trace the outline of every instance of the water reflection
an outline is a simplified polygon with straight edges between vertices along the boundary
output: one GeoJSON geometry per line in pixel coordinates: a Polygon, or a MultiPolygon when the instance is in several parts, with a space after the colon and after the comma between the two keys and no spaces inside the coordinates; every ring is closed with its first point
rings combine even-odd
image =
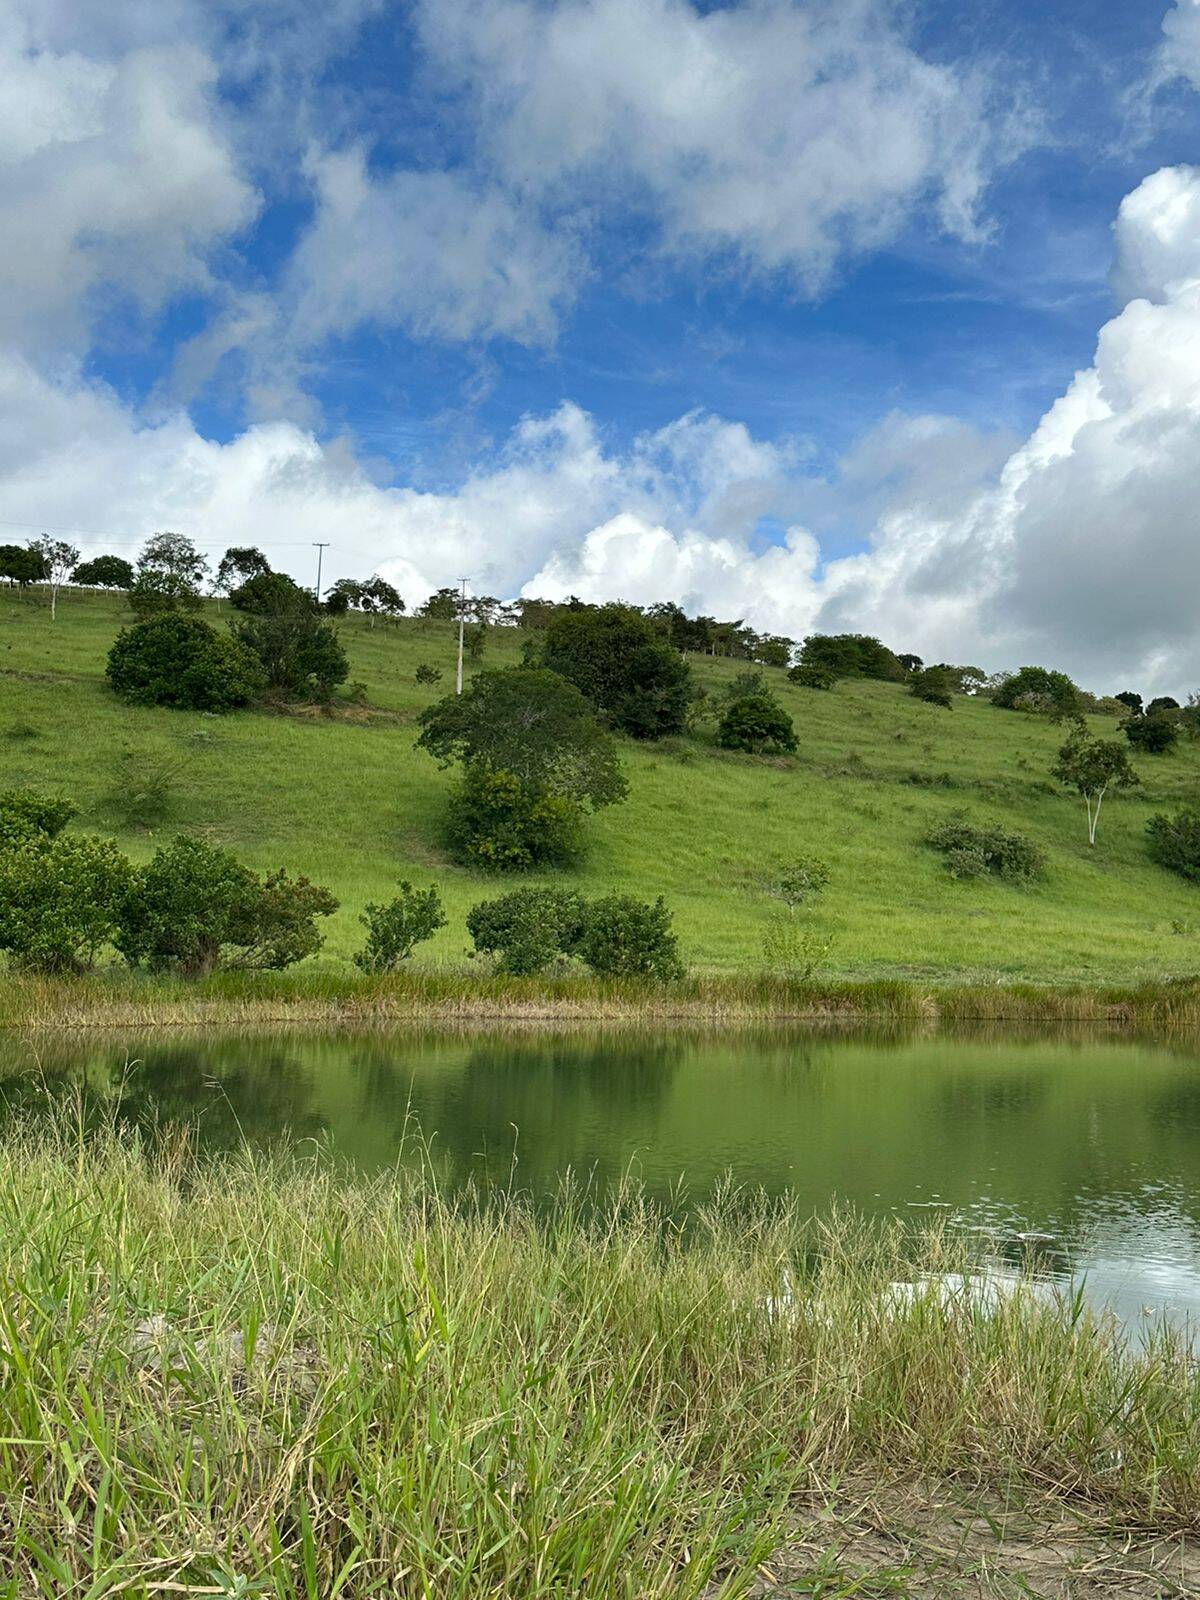
{"type": "Polygon", "coordinates": [[[216,1035],[121,1040],[0,1041],[0,1118],[35,1119],[64,1092],[81,1093],[86,1116],[112,1115],[152,1136],[165,1124],[188,1122],[207,1151],[318,1136],[334,1157],[370,1172],[402,1159],[418,1125],[447,1181],[515,1182],[536,1195],[552,1193],[568,1169],[608,1186],[632,1170],[655,1194],[703,1198],[724,1175],[771,1192],[793,1191],[813,1209],[837,1200],[871,1211],[917,1216],[934,1209],[987,1236],[998,1258],[1017,1264],[1038,1248],[1049,1273],[1082,1266],[1094,1289],[1134,1320],[1181,1307],[1200,1310],[1200,1044],[1189,1038],[1149,1039],[1102,1033],[825,1033],[792,1029],[739,1033],[539,1031],[535,1032],[216,1035]]]}

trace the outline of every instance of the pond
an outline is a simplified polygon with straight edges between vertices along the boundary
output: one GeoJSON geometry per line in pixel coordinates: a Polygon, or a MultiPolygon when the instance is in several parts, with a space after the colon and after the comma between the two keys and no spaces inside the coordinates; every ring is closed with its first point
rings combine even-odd
{"type": "Polygon", "coordinates": [[[41,1115],[49,1099],[80,1084],[97,1114],[107,1106],[142,1126],[194,1122],[203,1149],[314,1138],[330,1156],[367,1172],[419,1157],[417,1132],[450,1182],[480,1179],[547,1197],[570,1170],[602,1190],[632,1173],[655,1194],[683,1207],[705,1197],[728,1175],[741,1185],[793,1192],[812,1210],[840,1201],[870,1212],[918,1217],[942,1211],[956,1227],[985,1231],[999,1257],[1020,1258],[1033,1244],[1054,1272],[1086,1274],[1086,1289],[1133,1326],[1200,1315],[1200,1038],[1134,1038],[1118,1032],[856,1032],[772,1029],[749,1032],[508,1030],[494,1031],[155,1035],[132,1040],[0,1038],[0,1116],[7,1121],[41,1115]]]}

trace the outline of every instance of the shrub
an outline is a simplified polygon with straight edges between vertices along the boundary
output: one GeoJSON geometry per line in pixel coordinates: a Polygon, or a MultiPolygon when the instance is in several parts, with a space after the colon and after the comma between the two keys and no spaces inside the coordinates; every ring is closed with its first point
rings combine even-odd
{"type": "Polygon", "coordinates": [[[1143,698],[1141,694],[1127,689],[1118,693],[1112,697],[1115,701],[1125,707],[1130,715],[1140,715],[1143,710],[1143,698]]]}
{"type": "Polygon", "coordinates": [[[757,754],[769,751],[790,752],[796,750],[797,742],[792,720],[772,695],[761,692],[745,695],[733,701],[725,711],[718,728],[717,741],[722,748],[742,750],[757,754]]]}
{"type": "Polygon", "coordinates": [[[691,673],[682,655],[662,638],[650,621],[630,607],[614,604],[601,607],[565,608],[555,614],[544,630],[541,657],[543,665],[574,684],[612,724],[635,738],[654,739],[684,729],[691,690],[691,673]]]}
{"type": "Polygon", "coordinates": [[[447,924],[437,887],[418,891],[405,879],[399,883],[399,895],[384,904],[369,903],[359,920],[368,930],[366,946],[352,958],[363,972],[385,972],[394,970],[401,962],[410,958],[416,945],[431,938],[438,929],[447,924]]]}
{"type": "Polygon", "coordinates": [[[263,675],[255,657],[234,639],[218,633],[199,618],[177,611],[164,611],[120,632],[108,653],[106,674],[113,689],[131,703],[220,712],[248,704],[263,686],[263,675]]]}
{"type": "Polygon", "coordinates": [[[952,698],[958,680],[953,669],[943,666],[933,666],[912,671],[908,676],[909,693],[920,701],[952,710],[952,698]]]}
{"type": "Polygon", "coordinates": [[[578,803],[541,785],[524,781],[512,772],[473,762],[465,768],[462,781],[451,796],[446,835],[448,848],[455,861],[484,870],[519,871],[538,865],[565,865],[577,858],[582,848],[582,811],[578,803]]]}
{"type": "Polygon", "coordinates": [[[1152,717],[1164,712],[1175,711],[1181,709],[1178,701],[1170,695],[1154,697],[1145,708],[1145,716],[1152,717]]]}
{"type": "Polygon", "coordinates": [[[181,835],[136,872],[114,943],[132,965],[143,965],[153,971],[177,971],[195,977],[221,966],[280,969],[319,950],[322,940],[314,919],[332,914],[338,903],[328,891],[302,876],[293,880],[281,870],[262,880],[229,852],[181,835]]]}
{"type": "Polygon", "coordinates": [[[617,977],[641,977],[664,981],[682,978],[684,970],[678,954],[678,940],[672,929],[672,918],[661,897],[652,903],[642,902],[628,895],[613,894],[591,902],[586,908],[583,925],[575,946],[575,952],[597,975],[617,977]]]}
{"type": "Polygon", "coordinates": [[[818,897],[828,884],[830,873],[827,864],[821,859],[814,857],[797,857],[779,869],[768,884],[768,891],[790,909],[818,897]]]}
{"type": "Polygon", "coordinates": [[[1162,866],[1179,874],[1191,882],[1200,882],[1200,808],[1185,805],[1172,816],[1160,813],[1153,816],[1147,824],[1148,850],[1152,859],[1162,866]]]}
{"type": "Polygon", "coordinates": [[[426,684],[431,684],[439,682],[443,675],[441,670],[427,663],[419,663],[415,675],[417,683],[426,684]]]}
{"type": "Polygon", "coordinates": [[[112,841],[76,835],[53,836],[38,831],[0,852],[0,946],[17,965],[39,971],[65,972],[82,970],[92,965],[99,948],[114,939],[134,876],[132,867],[112,841]]]}
{"type": "Polygon", "coordinates": [[[807,928],[787,912],[777,911],[769,921],[763,935],[762,946],[764,961],[768,968],[792,979],[809,979],[826,960],[834,942],[834,936],[807,928]]]}
{"type": "Polygon", "coordinates": [[[114,758],[111,786],[106,797],[110,809],[125,826],[151,828],[161,825],[175,811],[179,795],[178,780],[187,771],[187,757],[147,747],[125,746],[114,758]]]}
{"type": "Polygon", "coordinates": [[[1138,751],[1148,754],[1157,755],[1165,754],[1177,744],[1179,732],[1177,724],[1161,713],[1147,714],[1140,717],[1131,717],[1121,723],[1121,727],[1129,744],[1138,751]]]}
{"type": "Polygon", "coordinates": [[[77,813],[78,807],[71,801],[62,797],[45,797],[26,789],[11,789],[0,792],[0,850],[13,847],[32,837],[55,838],[77,813]]]}
{"type": "Polygon", "coordinates": [[[586,908],[582,897],[573,891],[549,889],[521,889],[473,906],[466,919],[477,953],[492,955],[499,969],[518,976],[539,973],[574,952],[582,932],[586,908]]]}
{"type": "Polygon", "coordinates": [[[789,680],[801,687],[823,691],[832,690],[837,680],[837,675],[826,667],[810,663],[801,662],[791,668],[788,674],[789,680]]]}
{"type": "Polygon", "coordinates": [[[207,562],[187,537],[169,532],[152,535],[141,551],[134,580],[129,591],[131,605],[137,615],[145,617],[176,609],[196,611],[201,605],[201,586],[208,574],[207,562]]]}
{"type": "Polygon", "coordinates": [[[264,615],[295,609],[311,611],[315,609],[312,597],[286,574],[267,571],[251,576],[231,591],[229,598],[234,608],[251,615],[264,615]]]}
{"type": "MultiPolygon", "coordinates": [[[[275,609],[245,616],[231,626],[236,641],[256,659],[268,687],[284,696],[325,701],[336,686],[348,677],[349,663],[336,630],[325,620],[304,591],[298,590],[299,602],[285,601],[275,609]]],[[[275,575],[252,582],[265,584],[272,581],[275,575]]]]}
{"type": "Polygon", "coordinates": [[[1044,873],[1045,861],[1042,851],[1026,836],[996,826],[976,827],[959,814],[933,829],[927,836],[926,842],[945,856],[948,867],[954,876],[976,876],[984,873],[1012,880],[1030,880],[1044,873]]]}
{"type": "Polygon", "coordinates": [[[1080,691],[1070,678],[1062,672],[1035,666],[1025,666],[1015,672],[1003,675],[993,690],[991,697],[994,705],[1006,709],[1023,709],[1016,704],[1026,696],[1045,697],[1028,703],[1025,709],[1048,710],[1055,716],[1069,716],[1078,712],[1080,703],[1080,691]]]}

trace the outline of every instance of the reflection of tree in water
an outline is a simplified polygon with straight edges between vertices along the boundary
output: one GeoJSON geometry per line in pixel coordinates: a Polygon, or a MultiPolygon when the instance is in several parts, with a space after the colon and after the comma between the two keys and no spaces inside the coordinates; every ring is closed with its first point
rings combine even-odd
{"type": "Polygon", "coordinates": [[[567,1167],[606,1183],[619,1176],[631,1152],[645,1142],[679,1065],[695,1046],[695,1040],[679,1036],[545,1034],[491,1035],[472,1047],[461,1072],[437,1077],[413,1102],[422,1133],[433,1138],[442,1163],[454,1180],[470,1176],[507,1182],[511,1173],[518,1186],[545,1193],[567,1167]]]}
{"type": "Polygon", "coordinates": [[[958,1123],[966,1112],[976,1111],[988,1118],[1007,1115],[1025,1116],[1040,1110],[1046,1101],[1049,1085],[1046,1072],[1028,1072],[1009,1069],[994,1072],[976,1065],[967,1073],[955,1076],[937,1088],[936,1103],[942,1114],[958,1123]]]}
{"type": "Polygon", "coordinates": [[[1193,1135],[1200,1133],[1200,1076],[1194,1071],[1178,1078],[1155,1097],[1150,1106],[1149,1116],[1157,1128],[1193,1135]]]}

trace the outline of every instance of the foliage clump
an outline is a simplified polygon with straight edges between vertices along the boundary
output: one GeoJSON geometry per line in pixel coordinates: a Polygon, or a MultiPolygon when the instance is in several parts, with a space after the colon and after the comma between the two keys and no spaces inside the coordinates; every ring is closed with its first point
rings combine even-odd
{"type": "Polygon", "coordinates": [[[801,687],[821,691],[831,691],[837,682],[837,675],[826,667],[816,664],[802,661],[793,666],[788,673],[789,680],[801,687]]]}
{"type": "Polygon", "coordinates": [[[326,700],[349,673],[349,662],[335,628],[325,619],[307,591],[274,573],[251,580],[233,595],[235,606],[246,591],[255,591],[251,610],[231,626],[237,643],[257,659],[267,688],[284,697],[317,701],[326,700]]]}
{"type": "Polygon", "coordinates": [[[717,733],[717,742],[722,748],[746,751],[754,754],[794,752],[798,746],[792,719],[772,694],[756,692],[741,696],[730,703],[722,716],[717,733]]]}
{"type": "Polygon", "coordinates": [[[119,632],[107,656],[106,672],[110,685],[124,699],[134,704],[171,706],[183,709],[223,712],[247,705],[263,688],[264,675],[256,657],[240,642],[211,628],[201,619],[176,610],[165,610],[119,632]]]}
{"type": "Polygon", "coordinates": [[[1147,824],[1148,852],[1155,862],[1194,883],[1200,883],[1200,807],[1186,804],[1172,815],[1160,813],[1153,816],[1147,824]]]}
{"type": "Polygon", "coordinates": [[[936,665],[926,668],[918,668],[909,672],[907,680],[910,694],[922,702],[939,706],[945,709],[953,709],[953,693],[960,692],[958,686],[960,680],[952,667],[936,665]]]}
{"type": "Polygon", "coordinates": [[[386,903],[369,903],[359,920],[367,930],[366,944],[352,959],[363,972],[376,973],[393,971],[404,961],[410,958],[417,944],[429,939],[447,922],[437,887],[417,890],[406,879],[399,882],[399,894],[386,903]]]}
{"type": "Polygon", "coordinates": [[[1179,730],[1175,722],[1160,711],[1152,713],[1148,710],[1144,716],[1127,718],[1120,725],[1130,746],[1143,754],[1162,755],[1173,749],[1178,742],[1179,730]]]}
{"type": "Polygon", "coordinates": [[[473,907],[466,921],[478,952],[493,955],[500,970],[519,975],[534,974],[574,957],[601,976],[646,978],[664,983],[684,975],[670,913],[661,898],[651,903],[618,893],[589,902],[573,891],[528,888],[473,907]]]}
{"type": "Polygon", "coordinates": [[[598,607],[562,608],[543,631],[540,657],[543,665],[575,685],[613,726],[638,739],[655,739],[684,730],[692,690],[690,669],[683,657],[640,612],[620,604],[598,607]]]}
{"type": "Polygon", "coordinates": [[[1003,675],[992,689],[991,698],[994,705],[1003,709],[1013,709],[1049,715],[1053,718],[1072,717],[1081,710],[1081,690],[1064,672],[1036,666],[1023,666],[1017,671],[1003,675]]]}
{"type": "Polygon", "coordinates": [[[442,677],[442,671],[428,663],[422,662],[417,666],[415,674],[416,682],[423,684],[432,684],[438,682],[442,677]]]}
{"type": "Polygon", "coordinates": [[[293,879],[282,869],[262,879],[229,852],[183,835],[158,850],[149,863],[137,869],[123,909],[114,943],[131,965],[195,976],[207,974],[219,966],[280,969],[318,951],[323,941],[315,919],[333,914],[338,905],[331,893],[302,876],[293,879]]]}
{"type": "Polygon", "coordinates": [[[901,681],[905,676],[905,670],[897,656],[876,637],[860,634],[825,635],[813,634],[805,639],[799,653],[797,667],[814,668],[834,679],[849,677],[861,677],[886,681],[901,681]]]}
{"type": "Polygon", "coordinates": [[[1109,788],[1122,789],[1137,785],[1141,781],[1130,765],[1125,747],[1115,740],[1107,741],[1089,738],[1081,721],[1059,752],[1052,774],[1059,782],[1075,790],[1085,800],[1089,846],[1094,847],[1101,807],[1109,788]]]}
{"type": "Polygon", "coordinates": [[[1028,881],[1042,876],[1045,869],[1045,855],[1027,836],[995,825],[975,826],[959,813],[933,829],[926,837],[926,843],[943,855],[948,870],[954,877],[974,877],[993,876],[1016,881],[1028,881]]]}
{"type": "Polygon", "coordinates": [[[465,767],[461,780],[452,792],[445,833],[447,847],[453,860],[480,870],[506,872],[527,870],[536,866],[564,866],[576,861],[583,852],[582,813],[579,803],[543,784],[531,782],[508,770],[475,762],[465,767]]]}
{"type": "Polygon", "coordinates": [[[135,576],[133,567],[126,559],[113,555],[102,555],[76,566],[72,574],[72,583],[78,586],[93,588],[129,590],[132,586],[135,576]]]}
{"type": "Polygon", "coordinates": [[[68,798],[43,796],[29,789],[11,789],[0,792],[0,849],[13,847],[34,836],[54,839],[78,812],[78,807],[68,798]]]}
{"type": "Polygon", "coordinates": [[[133,869],[113,841],[87,836],[32,832],[0,850],[0,947],[17,966],[41,972],[79,972],[91,966],[100,948],[114,939],[132,883],[133,869]]]}
{"type": "Polygon", "coordinates": [[[139,554],[135,576],[129,590],[130,604],[138,617],[146,617],[172,610],[198,611],[202,600],[202,586],[209,573],[207,562],[188,537],[170,532],[153,534],[139,554]]]}

